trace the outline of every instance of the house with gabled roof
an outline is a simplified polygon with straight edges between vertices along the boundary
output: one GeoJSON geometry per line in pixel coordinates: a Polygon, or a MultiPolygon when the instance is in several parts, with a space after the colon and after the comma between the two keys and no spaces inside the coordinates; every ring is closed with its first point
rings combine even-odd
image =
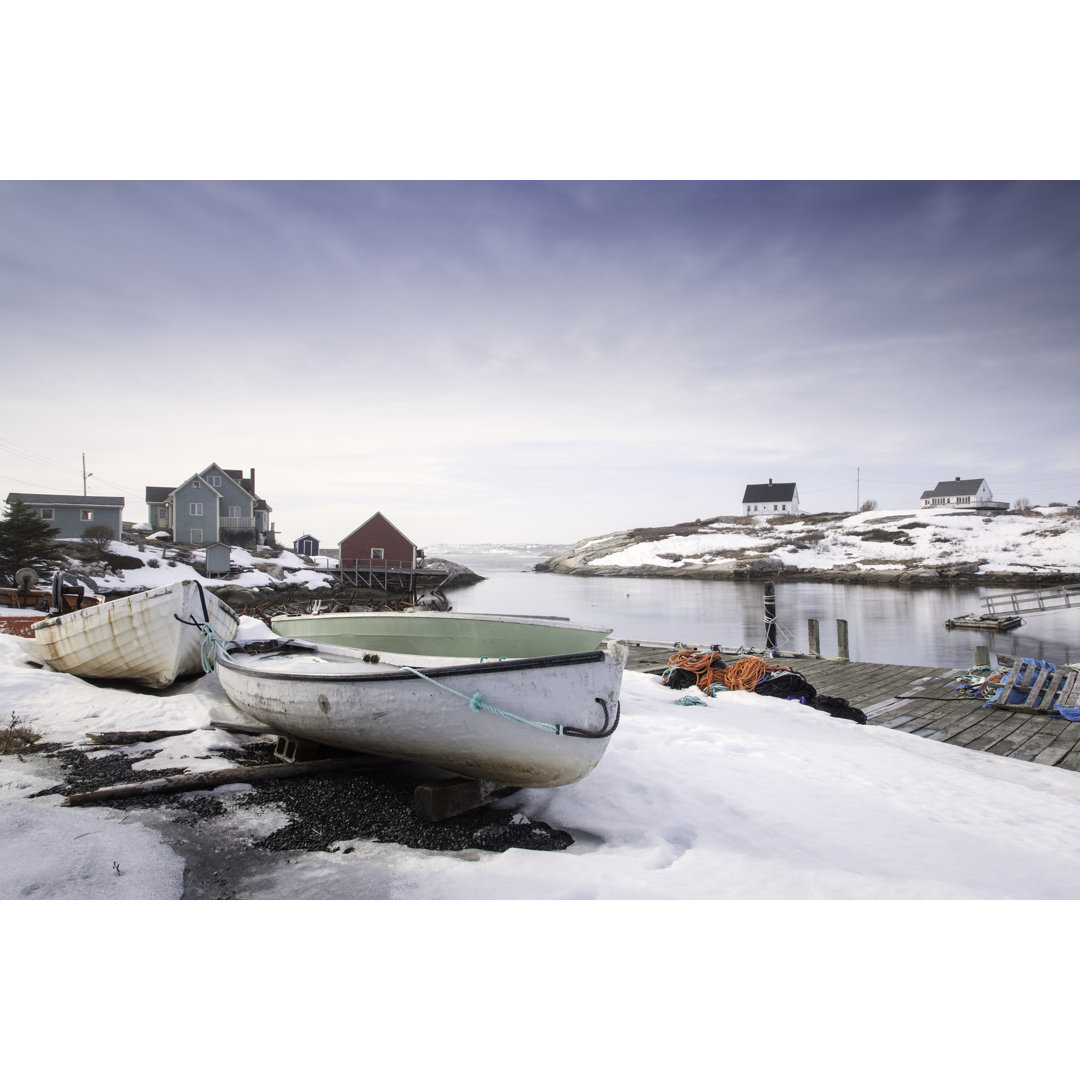
{"type": "Polygon", "coordinates": [[[105,525],[112,529],[115,538],[120,539],[122,532],[122,517],[126,499],[121,496],[77,495],[58,495],[14,492],[7,495],[6,501],[9,505],[19,501],[40,518],[59,531],[56,535],[61,539],[73,539],[82,537],[87,528],[96,525],[105,525]]]}
{"type": "Polygon", "coordinates": [[[341,567],[349,569],[416,569],[418,556],[423,555],[412,541],[407,537],[380,512],[376,512],[341,541],[339,560],[341,567]]]}
{"type": "Polygon", "coordinates": [[[744,491],[742,516],[798,515],[799,511],[799,501],[796,483],[775,484],[770,477],[767,484],[748,484],[744,491]]]}
{"type": "Polygon", "coordinates": [[[176,487],[146,486],[146,499],[150,523],[153,528],[168,530],[176,542],[202,544],[224,542],[246,547],[273,541],[273,528],[268,516],[272,508],[256,494],[254,468],[246,479],[241,470],[223,469],[214,462],[176,487]]]}
{"type": "Polygon", "coordinates": [[[1008,509],[1008,504],[995,501],[985,479],[981,478],[965,480],[957,476],[953,481],[939,481],[934,489],[923,491],[921,498],[922,508],[941,507],[954,507],[979,510],[995,510],[1008,509]]]}

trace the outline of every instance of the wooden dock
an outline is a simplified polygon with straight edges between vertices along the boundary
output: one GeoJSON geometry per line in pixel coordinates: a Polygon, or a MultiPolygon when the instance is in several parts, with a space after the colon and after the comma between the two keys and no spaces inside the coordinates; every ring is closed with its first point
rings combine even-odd
{"type": "MultiPolygon", "coordinates": [[[[771,665],[787,667],[801,673],[819,694],[843,698],[866,714],[868,724],[883,726],[967,748],[1080,772],[1080,722],[1069,722],[1055,712],[1035,712],[1014,708],[985,708],[983,700],[957,694],[958,678],[966,670],[841,661],[789,654],[766,660],[771,665]]],[[[632,644],[627,669],[660,674],[676,649],[672,646],[632,644]]],[[[762,656],[761,652],[723,650],[721,654],[726,663],[747,655],[762,656]]]]}

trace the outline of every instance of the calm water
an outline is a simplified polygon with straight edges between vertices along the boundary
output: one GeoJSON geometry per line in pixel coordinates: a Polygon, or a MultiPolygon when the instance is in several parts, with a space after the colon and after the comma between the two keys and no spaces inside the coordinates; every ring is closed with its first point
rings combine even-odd
{"type": "MultiPolygon", "coordinates": [[[[507,549],[489,551],[443,548],[428,552],[463,564],[486,576],[483,582],[447,592],[455,611],[525,615],[555,615],[612,628],[617,635],[631,640],[760,647],[764,645],[763,584],[759,582],[707,582],[682,579],[598,578],[533,573],[530,568],[554,551],[507,549]]],[[[836,619],[847,619],[851,659],[871,662],[968,668],[974,661],[975,645],[988,645],[992,663],[999,651],[1014,656],[1028,656],[1060,663],[1080,660],[1080,610],[1074,609],[1028,617],[1023,626],[1007,633],[945,629],[946,619],[981,610],[981,596],[1006,590],[969,588],[903,590],[885,587],[778,582],[776,588],[779,648],[805,652],[808,646],[807,619],[819,619],[822,655],[837,656],[836,619]]]]}

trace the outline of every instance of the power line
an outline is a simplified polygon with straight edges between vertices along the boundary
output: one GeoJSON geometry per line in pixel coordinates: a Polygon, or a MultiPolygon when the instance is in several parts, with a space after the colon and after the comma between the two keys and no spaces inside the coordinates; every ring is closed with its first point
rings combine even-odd
{"type": "MultiPolygon", "coordinates": [[[[78,476],[82,477],[82,469],[64,465],[60,463],[44,457],[4,439],[0,439],[0,450],[4,451],[31,463],[50,468],[66,473],[73,473],[78,476]]],[[[138,498],[142,497],[144,493],[131,488],[125,485],[117,484],[94,473],[94,478],[97,482],[113,489],[138,498]]],[[[16,483],[25,484],[30,482],[15,480],[16,483]]]]}

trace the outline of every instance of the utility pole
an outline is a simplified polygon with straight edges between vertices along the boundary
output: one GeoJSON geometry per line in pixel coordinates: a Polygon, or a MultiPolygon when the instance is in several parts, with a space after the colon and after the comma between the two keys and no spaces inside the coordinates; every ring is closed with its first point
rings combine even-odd
{"type": "Polygon", "coordinates": [[[82,455],[83,490],[84,498],[87,494],[87,486],[86,482],[89,477],[93,476],[93,473],[86,473],[85,451],[82,455]]]}

